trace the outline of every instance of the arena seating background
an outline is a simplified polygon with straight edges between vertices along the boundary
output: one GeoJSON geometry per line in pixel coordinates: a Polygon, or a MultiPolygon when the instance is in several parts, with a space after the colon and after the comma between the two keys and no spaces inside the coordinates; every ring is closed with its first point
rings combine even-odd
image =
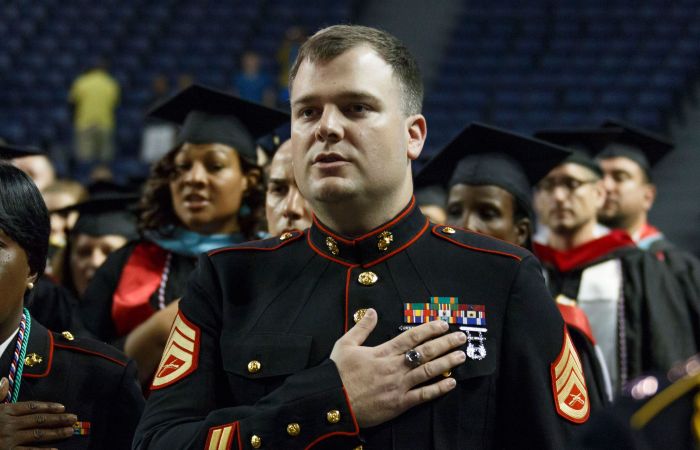
{"type": "MultiPolygon", "coordinates": [[[[470,121],[478,120],[527,132],[543,127],[597,125],[605,118],[616,117],[673,136],[678,149],[656,169],[660,195],[652,211],[652,220],[674,240],[700,254],[695,224],[700,220],[700,188],[696,174],[700,167],[700,133],[693,124],[700,122],[700,107],[697,102],[700,53],[700,2],[688,0],[630,2],[621,0],[435,0],[429,8],[452,7],[449,22],[427,27],[419,14],[411,13],[411,6],[427,7],[421,0],[381,0],[386,16],[402,23],[403,32],[386,27],[403,39],[433,33],[442,35],[440,48],[430,49],[436,62],[427,72],[425,112],[429,122],[428,144],[422,156],[426,159],[470,121]]],[[[165,73],[173,86],[180,74],[190,74],[199,82],[230,90],[241,53],[248,48],[262,53],[265,69],[276,75],[275,54],[289,26],[302,24],[310,33],[325,25],[345,22],[383,24],[372,15],[377,3],[366,0],[256,0],[230,0],[223,2],[202,2],[191,0],[107,0],[96,2],[85,0],[6,0],[0,8],[0,137],[12,143],[38,145],[50,151],[61,174],[79,177],[88,171],[69,173],[72,136],[71,118],[66,96],[73,79],[101,54],[112,60],[112,72],[122,86],[122,101],[117,114],[118,158],[113,168],[117,176],[147,173],[147,167],[137,161],[144,115],[151,97],[151,81],[156,74],[165,73]]]]}

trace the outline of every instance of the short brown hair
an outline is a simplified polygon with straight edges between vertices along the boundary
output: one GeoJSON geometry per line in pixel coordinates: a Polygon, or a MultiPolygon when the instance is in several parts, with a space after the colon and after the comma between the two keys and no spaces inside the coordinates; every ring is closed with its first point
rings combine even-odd
{"type": "Polygon", "coordinates": [[[391,34],[378,29],[356,25],[335,25],[320,30],[313,35],[301,46],[294,64],[290,72],[289,87],[290,93],[295,78],[301,63],[307,59],[311,62],[320,61],[329,61],[339,56],[352,48],[362,45],[369,45],[385,62],[391,66],[402,87],[404,112],[408,115],[420,113],[422,109],[423,95],[423,85],[421,75],[417,63],[404,44],[391,34]]]}

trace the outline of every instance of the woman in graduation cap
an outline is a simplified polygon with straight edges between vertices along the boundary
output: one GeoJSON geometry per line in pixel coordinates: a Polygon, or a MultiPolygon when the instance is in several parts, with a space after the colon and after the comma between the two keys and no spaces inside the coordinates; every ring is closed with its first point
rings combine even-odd
{"type": "MultiPolygon", "coordinates": [[[[562,147],[506,130],[478,123],[473,123],[468,126],[431,160],[416,177],[417,187],[448,182],[447,223],[452,226],[464,228],[498,238],[519,246],[531,249],[535,218],[532,200],[532,187],[553,168],[571,155],[570,151],[562,147]]],[[[556,303],[564,318],[575,346],[584,364],[584,372],[592,406],[596,408],[608,402],[610,397],[607,370],[595,347],[594,340],[589,337],[590,328],[584,315],[575,305],[556,303]]]]}
{"type": "Polygon", "coordinates": [[[122,247],[129,241],[138,238],[135,216],[126,206],[138,200],[138,196],[125,194],[105,194],[96,196],[80,203],[71,206],[65,209],[79,213],[77,221],[69,231],[66,245],[62,252],[62,263],[57,274],[63,285],[78,299],[82,298],[89,283],[97,270],[111,253],[122,247]]]}
{"type": "Polygon", "coordinates": [[[88,329],[99,338],[120,345],[123,338],[154,314],[181,296],[188,276],[194,268],[197,254],[255,238],[255,213],[262,204],[263,198],[256,150],[255,139],[272,131],[289,120],[288,115],[199,85],[192,85],[152,110],[151,116],[182,124],[174,148],[155,164],[146,185],[139,224],[141,238],[112,254],[96,273],[85,293],[82,305],[82,315],[88,329]]]}
{"type": "Polygon", "coordinates": [[[567,150],[535,139],[479,123],[473,123],[468,126],[431,160],[416,177],[417,188],[437,184],[446,186],[448,190],[447,211],[447,223],[489,235],[529,249],[534,225],[534,216],[531,194],[532,186],[552,168],[570,154],[567,150]]]}

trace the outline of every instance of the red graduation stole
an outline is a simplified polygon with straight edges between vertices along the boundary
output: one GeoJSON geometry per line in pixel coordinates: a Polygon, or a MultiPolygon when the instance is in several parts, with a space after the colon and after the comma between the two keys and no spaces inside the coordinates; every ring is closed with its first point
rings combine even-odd
{"type": "Polygon", "coordinates": [[[112,309],[112,316],[118,336],[126,335],[151,316],[155,312],[148,300],[159,287],[168,251],[150,242],[140,242],[134,249],[122,271],[118,286],[113,296],[112,309]]]}

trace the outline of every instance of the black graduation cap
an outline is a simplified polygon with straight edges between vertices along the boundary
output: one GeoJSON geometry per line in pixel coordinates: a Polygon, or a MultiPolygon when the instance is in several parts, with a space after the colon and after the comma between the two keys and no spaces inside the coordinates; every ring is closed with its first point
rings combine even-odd
{"type": "Polygon", "coordinates": [[[80,215],[70,232],[71,235],[80,234],[87,234],[95,237],[114,234],[124,236],[130,240],[138,237],[136,218],[134,210],[140,196],[136,194],[105,193],[97,195],[82,202],[54,211],[63,214],[76,210],[80,215]]]}
{"type": "Polygon", "coordinates": [[[579,127],[574,127],[570,128],[546,129],[537,131],[534,135],[538,138],[562,146],[569,148],[574,153],[565,161],[586,167],[601,177],[603,174],[599,164],[592,158],[602,151],[611,142],[618,138],[622,134],[623,130],[617,127],[601,128],[579,127]]]}
{"type": "Polygon", "coordinates": [[[46,153],[40,149],[33,147],[11,145],[2,143],[0,143],[0,159],[10,159],[28,156],[40,155],[44,155],[46,153]]]}
{"type": "Polygon", "coordinates": [[[447,193],[442,185],[434,184],[436,185],[431,185],[417,188],[414,193],[416,200],[417,206],[432,205],[437,205],[445,207],[447,202],[447,193]]]}
{"type": "Polygon", "coordinates": [[[622,121],[609,119],[602,124],[603,129],[618,129],[622,131],[613,139],[599,152],[597,156],[602,159],[616,157],[626,157],[636,162],[645,172],[650,177],[652,167],[673,149],[673,143],[667,139],[659,135],[622,121]]]}
{"type": "Polygon", "coordinates": [[[472,123],[464,129],[444,148],[433,158],[426,165],[416,177],[417,188],[433,184],[441,184],[449,187],[461,183],[475,185],[496,185],[511,193],[522,207],[532,216],[531,188],[572,153],[567,149],[541,140],[499,128],[479,123],[472,123]]]}
{"type": "Polygon", "coordinates": [[[197,84],[193,84],[166,100],[158,104],[150,110],[149,116],[167,120],[181,125],[176,141],[176,148],[187,142],[195,144],[216,143],[224,144],[236,149],[240,156],[253,163],[257,161],[255,139],[270,133],[277,127],[290,122],[290,117],[287,113],[239,98],[230,94],[197,84]]]}

